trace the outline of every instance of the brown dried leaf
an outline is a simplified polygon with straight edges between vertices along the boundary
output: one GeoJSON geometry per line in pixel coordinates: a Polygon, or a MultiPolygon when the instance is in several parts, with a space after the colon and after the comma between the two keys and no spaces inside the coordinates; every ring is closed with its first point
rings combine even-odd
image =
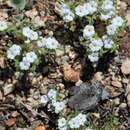
{"type": "Polygon", "coordinates": [[[66,68],[68,69],[64,69],[64,79],[68,81],[75,82],[79,81],[80,79],[80,72],[77,70],[75,70],[71,68],[66,68]]]}
{"type": "Polygon", "coordinates": [[[5,120],[5,124],[9,127],[13,126],[16,122],[16,118],[11,118],[7,120],[5,120]]]}

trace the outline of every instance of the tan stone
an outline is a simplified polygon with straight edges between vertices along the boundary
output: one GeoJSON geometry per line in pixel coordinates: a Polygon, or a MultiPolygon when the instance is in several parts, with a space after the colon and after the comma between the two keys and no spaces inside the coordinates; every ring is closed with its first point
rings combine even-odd
{"type": "Polygon", "coordinates": [[[130,59],[129,61],[128,59],[124,61],[121,67],[121,70],[123,74],[130,74],[130,59]]]}

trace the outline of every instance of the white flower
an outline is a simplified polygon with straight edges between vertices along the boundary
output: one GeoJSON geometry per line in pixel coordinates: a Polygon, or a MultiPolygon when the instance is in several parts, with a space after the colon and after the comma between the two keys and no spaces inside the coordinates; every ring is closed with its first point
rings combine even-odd
{"type": "Polygon", "coordinates": [[[41,48],[41,47],[45,47],[46,45],[46,38],[40,37],[40,38],[37,42],[37,46],[41,48]]]}
{"type": "Polygon", "coordinates": [[[30,67],[30,61],[29,63],[26,57],[23,57],[23,59],[20,63],[19,65],[21,70],[28,70],[30,67]]]}
{"type": "Polygon", "coordinates": [[[115,25],[111,24],[106,27],[107,31],[107,34],[110,35],[114,35],[115,34],[117,29],[115,25]]]}
{"type": "Polygon", "coordinates": [[[47,104],[49,100],[47,96],[46,95],[42,95],[40,99],[40,102],[46,105],[47,104]]]}
{"type": "Polygon", "coordinates": [[[79,124],[83,126],[85,124],[86,120],[86,115],[81,113],[79,114],[75,117],[78,121],[79,119],[79,124]]]}
{"type": "Polygon", "coordinates": [[[74,17],[74,14],[71,12],[63,16],[63,20],[66,22],[70,22],[73,21],[74,17]]]}
{"type": "Polygon", "coordinates": [[[32,30],[28,27],[24,27],[23,30],[23,35],[27,37],[30,37],[32,30]]]}
{"type": "Polygon", "coordinates": [[[58,120],[58,128],[62,128],[66,126],[67,122],[65,118],[61,118],[59,119],[58,120]]]}
{"type": "Polygon", "coordinates": [[[20,69],[23,70],[28,70],[30,66],[30,64],[34,62],[35,61],[37,57],[35,53],[36,52],[29,52],[25,55],[26,56],[22,58],[24,59],[20,62],[20,69]]]}
{"type": "Polygon", "coordinates": [[[86,10],[90,13],[88,14],[92,14],[97,11],[97,5],[98,7],[97,2],[92,0],[93,1],[88,1],[90,2],[85,4],[86,8],[86,10]]]}
{"type": "Polygon", "coordinates": [[[84,130],[91,130],[93,129],[87,128],[84,130]]]}
{"type": "Polygon", "coordinates": [[[57,114],[61,112],[65,107],[66,106],[64,101],[60,102],[56,102],[54,105],[55,109],[55,113],[57,113],[57,114]]]}
{"type": "Polygon", "coordinates": [[[74,14],[69,8],[66,4],[62,3],[63,4],[59,5],[59,9],[58,9],[60,13],[61,16],[63,16],[63,20],[66,22],[70,22],[73,21],[74,18],[74,14]]]}
{"type": "Polygon", "coordinates": [[[3,31],[7,29],[8,28],[7,23],[8,22],[0,20],[0,31],[3,31]]]}
{"type": "Polygon", "coordinates": [[[79,16],[82,17],[89,14],[88,10],[86,8],[85,4],[83,5],[78,5],[75,9],[76,16],[77,15],[79,16]]]}
{"type": "Polygon", "coordinates": [[[119,27],[123,25],[124,21],[122,18],[123,17],[117,16],[116,17],[112,19],[111,24],[112,22],[113,26],[119,27]]]}
{"type": "Polygon", "coordinates": [[[101,8],[102,9],[101,16],[100,15],[101,20],[108,20],[108,19],[113,17],[115,14],[116,13],[113,1],[109,0],[104,0],[102,5],[101,8]]]}
{"type": "Polygon", "coordinates": [[[92,52],[94,53],[88,55],[89,60],[92,62],[97,62],[99,60],[99,56],[97,55],[100,55],[96,52],[92,52]]]}
{"type": "Polygon", "coordinates": [[[33,30],[28,27],[24,27],[23,30],[23,35],[30,39],[31,40],[37,40],[38,38],[38,33],[33,31],[33,30]]]}
{"type": "Polygon", "coordinates": [[[110,18],[111,17],[107,14],[101,14],[100,19],[102,20],[106,20],[110,18]]]}
{"type": "Polygon", "coordinates": [[[50,49],[54,49],[58,48],[59,43],[58,42],[56,39],[52,37],[47,37],[49,38],[44,38],[44,41],[42,41],[47,43],[45,43],[47,48],[50,49]]]}
{"type": "Polygon", "coordinates": [[[78,121],[76,118],[72,118],[68,123],[71,129],[78,128],[80,127],[79,119],[78,121]]]}
{"type": "Polygon", "coordinates": [[[86,121],[86,115],[85,115],[81,113],[79,114],[75,117],[70,120],[69,124],[70,124],[72,125],[69,127],[73,128],[71,127],[75,128],[79,128],[79,127],[84,125],[86,121]]]}
{"type": "Polygon", "coordinates": [[[15,44],[11,46],[7,51],[7,58],[12,59],[13,59],[18,55],[20,54],[21,49],[22,48],[18,45],[15,44]]]}
{"type": "Polygon", "coordinates": [[[102,13],[101,12],[100,18],[101,20],[105,20],[105,21],[109,19],[116,14],[115,13],[115,12],[111,10],[112,11],[107,12],[106,14],[102,13]]]}
{"type": "Polygon", "coordinates": [[[85,124],[86,120],[86,115],[81,113],[79,114],[75,117],[71,119],[68,123],[71,129],[72,127],[72,129],[75,128],[80,128],[80,126],[83,126],[85,124]]]}
{"type": "Polygon", "coordinates": [[[112,4],[114,4],[113,1],[109,0],[105,0],[102,5],[101,8],[105,11],[109,11],[114,9],[114,5],[112,4]]]}
{"type": "Polygon", "coordinates": [[[57,93],[54,89],[50,89],[48,93],[49,94],[47,94],[50,99],[56,99],[57,93]]]}
{"type": "Polygon", "coordinates": [[[92,39],[91,43],[89,44],[89,48],[90,48],[92,52],[98,51],[103,47],[103,43],[101,39],[99,38],[97,39],[92,39]]]}
{"type": "Polygon", "coordinates": [[[59,130],[67,130],[67,126],[63,126],[65,127],[59,128],[59,130]]]}
{"type": "Polygon", "coordinates": [[[94,26],[90,25],[86,25],[83,31],[83,34],[84,38],[92,37],[95,33],[94,26]]]}
{"type": "Polygon", "coordinates": [[[26,55],[26,57],[29,63],[33,63],[37,58],[37,54],[36,56],[35,52],[31,51],[32,52],[28,52],[26,55]]]}
{"type": "Polygon", "coordinates": [[[63,3],[62,3],[59,8],[60,8],[60,12],[62,16],[67,14],[71,12],[67,5],[63,3]]]}
{"type": "Polygon", "coordinates": [[[107,37],[108,36],[103,36],[103,39],[102,37],[104,44],[104,48],[108,49],[112,48],[113,44],[114,44],[113,40],[107,37]]]}
{"type": "Polygon", "coordinates": [[[32,33],[30,37],[31,40],[37,40],[38,38],[38,33],[33,31],[32,32],[32,33]]]}

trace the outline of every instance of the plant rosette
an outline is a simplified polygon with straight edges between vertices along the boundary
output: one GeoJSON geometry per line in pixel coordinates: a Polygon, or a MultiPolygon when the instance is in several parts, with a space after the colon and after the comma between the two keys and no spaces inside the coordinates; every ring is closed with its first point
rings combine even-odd
{"type": "Polygon", "coordinates": [[[79,33],[78,31],[81,23],[82,25],[80,29],[82,33],[82,36],[79,36],[79,41],[81,45],[83,45],[86,50],[88,58],[92,63],[97,63],[104,53],[108,52],[112,52],[116,51],[119,45],[118,43],[120,34],[122,33],[124,29],[126,24],[126,20],[119,16],[116,7],[117,7],[117,3],[113,0],[88,0],[84,2],[80,3],[80,2],[71,3],[71,4],[64,1],[63,0],[59,0],[59,4],[58,2],[56,9],[58,13],[62,16],[65,23],[73,33],[79,33]],[[78,26],[78,27],[75,26],[79,25],[78,26]]]}

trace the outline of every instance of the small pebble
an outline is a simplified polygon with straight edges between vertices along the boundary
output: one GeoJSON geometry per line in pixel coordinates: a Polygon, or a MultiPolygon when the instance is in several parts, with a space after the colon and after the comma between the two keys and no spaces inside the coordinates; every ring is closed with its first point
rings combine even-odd
{"type": "Polygon", "coordinates": [[[13,84],[5,84],[4,88],[3,86],[4,95],[8,95],[9,93],[13,92],[13,91],[15,87],[13,84]]]}
{"type": "Polygon", "coordinates": [[[122,85],[120,81],[112,81],[111,84],[115,87],[122,88],[122,85]]]}
{"type": "Polygon", "coordinates": [[[103,79],[103,75],[102,72],[97,72],[94,76],[95,80],[100,81],[103,79]]]}
{"type": "Polygon", "coordinates": [[[127,104],[125,103],[121,103],[119,107],[122,109],[126,108],[127,106],[127,104]]]}
{"type": "Polygon", "coordinates": [[[119,105],[120,104],[120,100],[121,99],[118,98],[114,99],[114,101],[115,105],[119,105]]]}

